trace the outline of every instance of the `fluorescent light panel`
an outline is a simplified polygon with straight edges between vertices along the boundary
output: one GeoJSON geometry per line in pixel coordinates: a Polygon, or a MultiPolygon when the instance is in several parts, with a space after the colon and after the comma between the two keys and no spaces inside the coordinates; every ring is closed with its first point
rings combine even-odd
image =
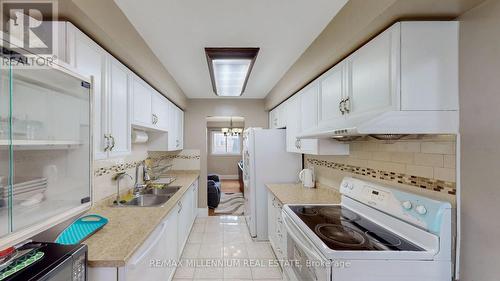
{"type": "Polygon", "coordinates": [[[242,95],[244,91],[254,62],[260,48],[205,48],[205,50],[209,67],[213,90],[218,96],[233,97],[242,95]]]}
{"type": "Polygon", "coordinates": [[[212,61],[214,74],[216,91],[219,96],[241,96],[245,82],[251,62],[251,59],[216,59],[212,61]]]}

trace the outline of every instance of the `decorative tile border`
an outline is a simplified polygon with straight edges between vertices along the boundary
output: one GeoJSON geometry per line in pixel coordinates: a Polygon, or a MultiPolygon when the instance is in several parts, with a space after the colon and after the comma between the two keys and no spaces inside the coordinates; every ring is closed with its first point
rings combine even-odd
{"type": "Polygon", "coordinates": [[[401,173],[390,172],[386,171],[369,168],[360,167],[346,164],[337,163],[329,161],[310,158],[306,161],[312,165],[325,167],[340,171],[347,172],[355,174],[374,178],[395,183],[403,184],[438,192],[444,192],[452,195],[456,195],[456,183],[433,179],[409,175],[401,173]]]}
{"type": "Polygon", "coordinates": [[[97,177],[106,175],[112,173],[117,173],[122,172],[129,169],[134,168],[140,163],[145,160],[140,160],[142,161],[137,161],[122,163],[106,167],[99,168],[94,170],[94,176],[97,177]]]}
{"type": "MultiPolygon", "coordinates": [[[[139,161],[135,161],[122,163],[106,167],[99,168],[94,170],[94,176],[97,177],[107,175],[111,173],[117,173],[122,172],[129,169],[134,168],[141,162],[145,160],[141,160],[139,161]]],[[[193,154],[191,155],[182,155],[169,154],[165,155],[160,155],[147,157],[153,161],[158,161],[166,159],[167,160],[179,159],[188,160],[200,160],[200,155],[193,154]]]]}
{"type": "Polygon", "coordinates": [[[168,155],[152,156],[151,159],[153,160],[172,159],[176,159],[193,160],[200,160],[200,155],[194,155],[196,154],[190,155],[180,155],[166,154],[168,155]]]}

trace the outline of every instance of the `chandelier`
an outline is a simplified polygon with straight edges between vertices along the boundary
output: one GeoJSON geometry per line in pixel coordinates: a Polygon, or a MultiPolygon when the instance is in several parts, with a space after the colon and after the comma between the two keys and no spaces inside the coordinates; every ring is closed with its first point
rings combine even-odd
{"type": "Polygon", "coordinates": [[[221,131],[223,132],[224,136],[239,136],[243,131],[243,129],[241,128],[234,128],[233,126],[232,115],[230,118],[230,127],[228,128],[222,128],[221,131]]]}

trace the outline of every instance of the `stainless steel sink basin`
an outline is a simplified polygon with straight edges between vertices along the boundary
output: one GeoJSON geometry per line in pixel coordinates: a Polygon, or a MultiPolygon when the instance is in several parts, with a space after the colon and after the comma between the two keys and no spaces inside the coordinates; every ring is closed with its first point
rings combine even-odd
{"type": "Polygon", "coordinates": [[[138,196],[127,202],[120,204],[123,206],[130,206],[145,207],[158,206],[162,205],[166,202],[171,198],[173,194],[171,195],[160,195],[148,194],[144,194],[138,196]]]}
{"type": "Polygon", "coordinates": [[[161,177],[151,182],[154,184],[164,184],[168,185],[174,182],[177,179],[174,177],[161,177]]]}
{"type": "Polygon", "coordinates": [[[172,195],[182,188],[182,186],[170,186],[166,185],[161,188],[153,188],[151,192],[153,193],[151,194],[162,196],[168,195],[172,195]]]}

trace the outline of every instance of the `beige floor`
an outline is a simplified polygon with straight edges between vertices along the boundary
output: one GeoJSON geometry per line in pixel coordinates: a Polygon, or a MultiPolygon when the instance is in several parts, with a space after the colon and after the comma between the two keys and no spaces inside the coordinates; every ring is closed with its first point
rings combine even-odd
{"type": "Polygon", "coordinates": [[[268,242],[255,242],[250,238],[248,230],[243,217],[231,216],[214,216],[216,217],[197,218],[193,227],[186,246],[182,255],[181,266],[177,270],[174,277],[174,281],[189,280],[194,280],[198,281],[205,280],[271,280],[275,281],[282,280],[282,275],[273,252],[268,242]]]}

